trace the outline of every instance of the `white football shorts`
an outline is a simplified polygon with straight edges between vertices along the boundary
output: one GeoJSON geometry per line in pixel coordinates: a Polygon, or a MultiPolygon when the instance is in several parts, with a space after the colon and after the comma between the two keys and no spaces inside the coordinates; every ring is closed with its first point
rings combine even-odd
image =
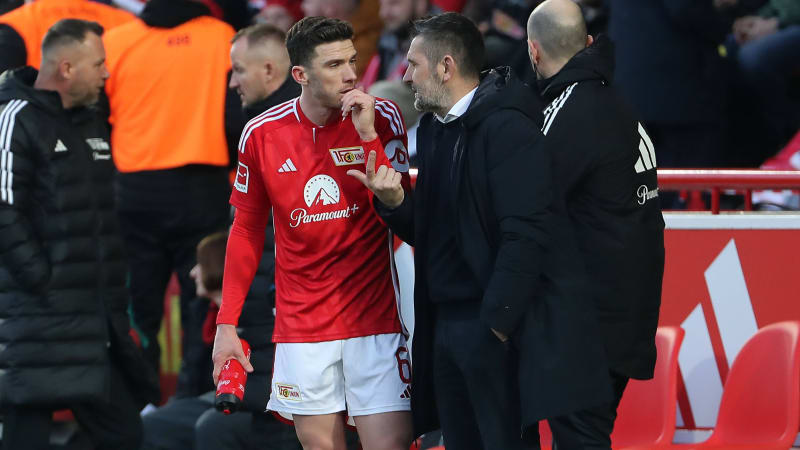
{"type": "Polygon", "coordinates": [[[351,417],[394,411],[410,411],[410,361],[405,339],[401,333],[392,333],[312,343],[276,343],[272,383],[267,409],[275,412],[289,421],[292,414],[311,415],[329,414],[344,411],[351,417]]]}

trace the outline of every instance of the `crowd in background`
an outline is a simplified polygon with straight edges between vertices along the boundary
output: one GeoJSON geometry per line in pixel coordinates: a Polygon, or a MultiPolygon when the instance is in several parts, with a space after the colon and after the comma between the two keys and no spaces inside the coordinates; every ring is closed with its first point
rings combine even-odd
{"type": "MultiPolygon", "coordinates": [[[[659,167],[757,167],[781,150],[798,130],[800,122],[800,5],[794,0],[711,0],[699,2],[688,0],[579,0],[592,34],[607,33],[616,44],[616,84],[643,118],[659,151],[659,167]]],[[[344,19],[354,24],[361,87],[368,89],[378,81],[400,82],[406,66],[405,55],[409,42],[409,20],[447,10],[461,11],[476,22],[484,34],[489,56],[487,66],[511,65],[526,82],[535,82],[524,44],[524,21],[539,0],[243,0],[203,0],[213,14],[237,30],[251,23],[269,23],[286,30],[302,16],[319,15],[344,19]]],[[[401,103],[410,129],[417,115],[411,106],[411,94],[381,82],[375,90],[401,103]]],[[[12,60],[12,40],[0,26],[0,70],[20,63],[12,60]]],[[[138,14],[144,9],[143,0],[114,0],[105,2],[138,14]]],[[[0,11],[9,10],[22,3],[18,0],[0,1],[0,11]]]]}
{"type": "MultiPolygon", "coordinates": [[[[175,398],[201,400],[199,410],[211,409],[210,344],[206,320],[215,305],[194,298],[202,293],[190,271],[198,263],[198,242],[229,226],[229,169],[235,166],[239,137],[247,121],[279,100],[265,105],[248,97],[247,83],[240,81],[229,54],[236,31],[257,23],[267,23],[284,32],[303,16],[328,16],[352,23],[360,87],[377,96],[391,99],[400,106],[407,125],[412,165],[415,158],[414,132],[419,116],[411,89],[403,83],[412,20],[444,11],[460,11],[480,26],[486,44],[489,67],[510,65],[527,84],[538,83],[526,46],[526,19],[539,0],[194,0],[112,0],[102,16],[89,19],[102,23],[110,76],[100,105],[112,125],[111,143],[118,175],[115,180],[117,209],[131,267],[130,282],[133,319],[150,364],[158,368],[160,355],[156,338],[163,313],[163,291],[174,270],[180,282],[184,361],[175,398]],[[178,57],[157,54],[141,43],[197,18],[197,36],[203,36],[202,51],[178,57]],[[173,64],[146,64],[149,57],[158,62],[172,58],[173,64]]],[[[615,45],[616,85],[643,120],[657,150],[659,167],[757,167],[784,148],[800,129],[800,1],[787,0],[578,0],[592,34],[607,33],[615,45]]],[[[0,0],[0,72],[26,65],[39,67],[41,39],[48,27],[88,0],[36,0],[53,6],[50,16],[33,17],[20,0],[0,0]]],[[[198,434],[196,449],[211,443],[221,426],[195,414],[187,427],[198,434]]],[[[285,67],[279,67],[276,88],[283,93],[299,94],[285,67]]],[[[268,297],[273,289],[268,257],[255,296],[268,297]]],[[[254,335],[267,336],[270,323],[254,322],[254,335]]],[[[249,304],[259,310],[244,317],[263,317],[272,305],[249,304]]],[[[258,440],[228,440],[239,448],[254,446],[258,440]]],[[[172,45],[181,46],[190,42],[178,35],[172,45]]],[[[282,448],[295,448],[290,435],[282,448]]],[[[153,423],[152,427],[171,426],[169,422],[153,423]]],[[[240,423],[230,431],[248,429],[240,423]]],[[[262,424],[274,419],[261,416],[262,424]]],[[[269,373],[269,366],[256,369],[269,373]]]]}

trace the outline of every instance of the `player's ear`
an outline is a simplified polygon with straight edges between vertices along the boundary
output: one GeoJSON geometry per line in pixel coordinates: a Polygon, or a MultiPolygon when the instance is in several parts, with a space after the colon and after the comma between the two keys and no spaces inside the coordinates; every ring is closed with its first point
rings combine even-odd
{"type": "Polygon", "coordinates": [[[291,73],[292,77],[298,84],[303,85],[308,85],[308,78],[307,73],[305,67],[297,65],[291,68],[291,73]]]}

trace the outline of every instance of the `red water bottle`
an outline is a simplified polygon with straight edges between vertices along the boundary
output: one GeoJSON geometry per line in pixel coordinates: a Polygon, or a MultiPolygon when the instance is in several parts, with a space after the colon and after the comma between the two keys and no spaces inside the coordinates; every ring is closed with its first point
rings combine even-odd
{"type": "MultiPolygon", "coordinates": [[[[215,404],[216,409],[222,412],[226,415],[236,411],[243,399],[247,375],[247,373],[239,361],[235,359],[229,359],[225,364],[222,369],[219,377],[216,391],[215,404]]],[[[244,339],[240,339],[241,345],[246,358],[249,360],[251,352],[250,346],[244,339]]]]}

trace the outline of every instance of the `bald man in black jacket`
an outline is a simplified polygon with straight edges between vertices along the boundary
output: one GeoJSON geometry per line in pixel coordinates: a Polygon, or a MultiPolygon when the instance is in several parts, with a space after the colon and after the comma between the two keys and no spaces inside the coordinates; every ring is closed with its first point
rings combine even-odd
{"type": "Polygon", "coordinates": [[[610,438],[618,404],[629,378],[652,379],[656,357],[655,336],[659,312],[664,262],[663,220],[660,210],[654,146],[645,129],[610,84],[613,72],[613,55],[610,41],[602,37],[595,42],[587,32],[579,7],[569,0],[548,0],[533,11],[528,22],[529,54],[538,78],[538,90],[547,105],[544,109],[543,144],[554,160],[554,177],[557,196],[565,203],[589,277],[592,295],[610,366],[615,398],[612,403],[549,420],[557,449],[610,448],[610,438]]]}

